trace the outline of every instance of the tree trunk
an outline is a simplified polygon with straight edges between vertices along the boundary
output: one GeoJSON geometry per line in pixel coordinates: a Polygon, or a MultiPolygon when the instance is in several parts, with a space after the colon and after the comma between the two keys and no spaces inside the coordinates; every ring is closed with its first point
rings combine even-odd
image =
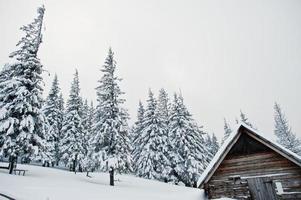
{"type": "Polygon", "coordinates": [[[187,187],[191,187],[191,184],[189,183],[185,183],[186,188],[187,187]]]}
{"type": "Polygon", "coordinates": [[[194,181],[193,186],[195,188],[197,188],[197,183],[198,182],[194,181]]]}
{"type": "Polygon", "coordinates": [[[87,177],[91,178],[91,176],[89,174],[89,170],[87,170],[86,175],[87,177]]]}
{"type": "Polygon", "coordinates": [[[110,185],[113,186],[114,186],[114,168],[112,167],[111,166],[109,171],[110,177],[110,185]]]}
{"type": "Polygon", "coordinates": [[[12,174],[13,172],[13,171],[15,164],[16,157],[14,156],[10,156],[9,159],[9,174],[12,174]]]}
{"type": "Polygon", "coordinates": [[[73,170],[75,173],[76,175],[76,169],[77,159],[77,155],[76,155],[74,160],[73,163],[73,170]]]}
{"type": "Polygon", "coordinates": [[[76,174],[76,160],[74,158],[73,162],[72,171],[74,171],[76,174]]]}

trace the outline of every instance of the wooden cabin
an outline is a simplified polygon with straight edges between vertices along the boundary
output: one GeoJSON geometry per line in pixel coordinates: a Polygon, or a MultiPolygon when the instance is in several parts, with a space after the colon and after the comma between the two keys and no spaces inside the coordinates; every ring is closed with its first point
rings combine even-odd
{"type": "Polygon", "coordinates": [[[298,155],[267,139],[256,131],[244,124],[240,124],[234,133],[229,136],[208,166],[198,181],[198,187],[205,190],[206,196],[210,199],[220,198],[225,197],[237,199],[250,199],[263,200],[286,199],[301,199],[301,159],[298,155]]]}

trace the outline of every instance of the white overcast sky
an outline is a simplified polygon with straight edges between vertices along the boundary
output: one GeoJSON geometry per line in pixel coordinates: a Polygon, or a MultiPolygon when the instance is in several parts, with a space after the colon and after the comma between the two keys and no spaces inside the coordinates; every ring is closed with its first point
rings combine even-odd
{"type": "Polygon", "coordinates": [[[79,71],[82,93],[84,97],[95,101],[97,81],[102,75],[99,70],[103,63],[110,45],[115,52],[118,68],[117,74],[123,78],[121,86],[126,93],[126,105],[131,115],[131,123],[135,120],[138,100],[145,101],[149,87],[156,93],[162,87],[166,88],[172,98],[173,92],[181,90],[187,105],[197,122],[210,132],[215,132],[220,138],[223,133],[223,120],[225,116],[233,126],[240,109],[244,111],[252,123],[268,137],[272,137],[274,128],[273,113],[273,105],[275,101],[280,103],[295,133],[301,138],[301,95],[300,91],[301,77],[301,0],[216,0],[151,0],[147,1],[135,0],[87,0],[83,1],[65,0],[48,0],[43,2],[36,0],[0,0],[0,65],[2,66],[9,61],[8,54],[17,48],[15,46],[22,34],[19,27],[32,21],[36,14],[36,8],[44,2],[46,8],[45,19],[44,41],[39,53],[42,63],[51,76],[44,74],[46,96],[55,73],[57,73],[65,97],[68,97],[70,85],[75,68],[79,71]]]}

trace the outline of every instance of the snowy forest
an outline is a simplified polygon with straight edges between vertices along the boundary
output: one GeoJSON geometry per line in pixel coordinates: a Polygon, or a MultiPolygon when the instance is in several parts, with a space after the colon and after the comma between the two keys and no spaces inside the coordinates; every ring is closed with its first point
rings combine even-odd
{"type": "MultiPolygon", "coordinates": [[[[43,99],[44,85],[42,75],[46,70],[39,58],[39,47],[43,40],[42,30],[45,7],[40,7],[37,11],[37,16],[31,23],[20,28],[25,33],[17,44],[17,50],[9,54],[10,60],[1,70],[0,79],[0,160],[9,162],[9,173],[12,173],[17,162],[24,163],[33,163],[48,167],[63,167],[74,172],[85,172],[88,177],[90,172],[99,171],[110,173],[110,184],[114,186],[114,173],[134,174],[139,177],[193,187],[197,187],[197,181],[219,148],[234,130],[225,118],[224,121],[224,136],[219,143],[214,133],[205,131],[203,126],[196,121],[185,103],[185,99],[181,92],[177,92],[170,94],[163,88],[158,91],[146,90],[146,102],[137,102],[137,116],[129,116],[125,103],[124,93],[120,85],[122,78],[118,76],[118,66],[112,48],[108,49],[107,56],[100,70],[98,85],[94,86],[97,97],[96,101],[81,95],[80,74],[74,68],[74,76],[70,86],[69,98],[64,100],[59,81],[59,77],[55,74],[50,90],[47,94],[47,98],[43,99]],[[135,124],[129,124],[130,117],[135,119],[135,124]]],[[[301,141],[292,130],[286,117],[279,104],[275,102],[274,109],[274,133],[279,143],[293,152],[301,155],[301,141]]],[[[244,112],[240,111],[236,124],[244,123],[255,130],[260,128],[252,124],[244,112]]]]}

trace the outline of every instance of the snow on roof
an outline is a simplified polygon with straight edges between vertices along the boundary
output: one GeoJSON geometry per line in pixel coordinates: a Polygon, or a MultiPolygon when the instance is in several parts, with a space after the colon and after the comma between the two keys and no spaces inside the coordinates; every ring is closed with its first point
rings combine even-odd
{"type": "Polygon", "coordinates": [[[243,128],[248,130],[248,134],[255,139],[260,142],[269,147],[283,156],[290,160],[296,164],[301,167],[301,157],[291,151],[276,143],[272,141],[267,139],[261,134],[257,131],[242,122],[242,123],[238,124],[234,130],[230,135],[225,141],[204,171],[200,177],[197,184],[200,187],[206,180],[210,179],[213,174],[225,157],[232,147],[240,137],[241,133],[240,129],[243,128]]]}

